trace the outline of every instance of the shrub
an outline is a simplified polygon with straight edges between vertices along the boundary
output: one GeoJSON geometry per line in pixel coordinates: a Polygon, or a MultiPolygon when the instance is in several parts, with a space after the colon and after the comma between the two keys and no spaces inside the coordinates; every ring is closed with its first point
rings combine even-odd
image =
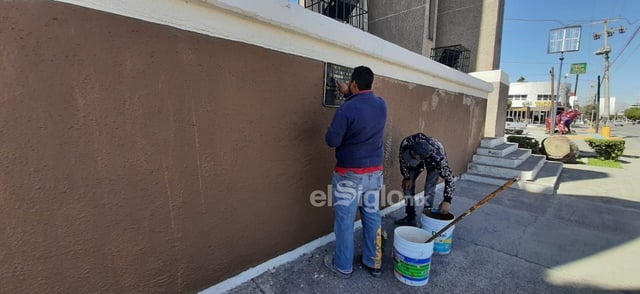
{"type": "Polygon", "coordinates": [[[584,141],[598,154],[598,155],[601,160],[616,160],[623,154],[625,147],[625,140],[593,139],[595,138],[589,138],[584,141]]]}
{"type": "Polygon", "coordinates": [[[523,136],[508,136],[507,138],[507,142],[517,143],[519,148],[522,148],[531,149],[533,154],[540,154],[539,152],[540,144],[535,138],[523,136]]]}

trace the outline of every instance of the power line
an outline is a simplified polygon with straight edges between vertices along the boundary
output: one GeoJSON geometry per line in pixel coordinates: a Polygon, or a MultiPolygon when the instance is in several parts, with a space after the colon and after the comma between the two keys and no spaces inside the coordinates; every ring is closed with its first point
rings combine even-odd
{"type": "Polygon", "coordinates": [[[640,26],[638,26],[638,27],[634,32],[628,41],[619,53],[614,59],[611,64],[613,65],[616,61],[623,53],[628,46],[636,36],[640,30],[640,26]]]}
{"type": "Polygon", "coordinates": [[[500,63],[511,64],[537,64],[550,65],[554,65],[558,63],[544,62],[518,62],[504,61],[500,63]]]}
{"type": "Polygon", "coordinates": [[[630,56],[634,55],[635,52],[639,49],[640,49],[640,43],[632,52],[630,55],[630,56]]]}
{"type": "Polygon", "coordinates": [[[566,25],[562,22],[558,20],[550,19],[531,19],[513,18],[504,18],[504,20],[511,21],[516,21],[535,22],[555,22],[564,26],[566,25]]]}
{"type": "MultiPolygon", "coordinates": [[[[560,24],[564,26],[568,26],[565,22],[555,19],[539,19],[517,18],[504,18],[505,21],[514,21],[535,22],[554,22],[560,24]]],[[[596,21],[599,21],[594,19],[595,20],[565,20],[567,21],[571,24],[588,23],[596,21]]],[[[640,19],[635,19],[637,20],[632,21],[627,18],[623,17],[619,17],[618,19],[624,20],[626,21],[628,25],[632,25],[640,21],[640,19]]]]}
{"type": "MultiPolygon", "coordinates": [[[[638,49],[640,49],[640,44],[638,44],[628,56],[627,54],[627,58],[624,60],[625,64],[628,59],[629,58],[635,54],[638,49]]],[[[614,70],[614,72],[617,72],[619,68],[622,68],[620,67],[616,67],[614,70]]]]}

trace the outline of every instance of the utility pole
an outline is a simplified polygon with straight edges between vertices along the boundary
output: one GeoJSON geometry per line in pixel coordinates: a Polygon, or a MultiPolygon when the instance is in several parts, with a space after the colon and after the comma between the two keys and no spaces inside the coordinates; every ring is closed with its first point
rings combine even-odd
{"type": "Polygon", "coordinates": [[[598,133],[600,122],[599,117],[602,115],[599,113],[600,99],[600,95],[601,79],[599,75],[598,74],[597,81],[597,89],[596,96],[597,102],[595,108],[596,106],[597,113],[595,121],[595,133],[598,133]]]}
{"type": "Polygon", "coordinates": [[[603,78],[605,83],[604,92],[605,97],[604,106],[604,125],[609,127],[610,105],[610,73],[609,54],[611,51],[608,40],[609,37],[613,36],[616,31],[621,34],[626,32],[626,28],[621,26],[616,29],[609,30],[608,27],[609,22],[620,20],[620,18],[613,19],[607,19],[600,21],[590,23],[593,24],[603,23],[604,27],[603,33],[593,33],[594,40],[598,40],[604,34],[604,47],[600,49],[593,54],[598,55],[604,55],[605,63],[604,76],[603,78]]]}

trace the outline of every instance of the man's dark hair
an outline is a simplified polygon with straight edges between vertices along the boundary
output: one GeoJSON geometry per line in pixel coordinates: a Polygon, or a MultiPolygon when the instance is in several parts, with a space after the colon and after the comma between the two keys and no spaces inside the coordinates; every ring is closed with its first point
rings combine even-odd
{"type": "Polygon", "coordinates": [[[351,76],[351,80],[357,84],[359,90],[370,90],[373,84],[374,74],[371,69],[365,66],[357,66],[353,71],[351,76]]]}

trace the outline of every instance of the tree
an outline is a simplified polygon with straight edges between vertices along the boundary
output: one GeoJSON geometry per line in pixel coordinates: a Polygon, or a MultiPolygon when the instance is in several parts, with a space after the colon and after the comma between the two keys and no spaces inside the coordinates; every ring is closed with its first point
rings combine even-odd
{"type": "Polygon", "coordinates": [[[582,113],[584,117],[590,117],[593,110],[595,113],[595,117],[599,116],[598,115],[598,110],[595,104],[589,104],[582,107],[582,108],[581,114],[582,113]]]}
{"type": "Polygon", "coordinates": [[[640,120],[640,108],[630,108],[626,110],[625,110],[624,114],[627,119],[632,120],[640,120]]]}
{"type": "Polygon", "coordinates": [[[576,103],[573,108],[578,111],[582,113],[583,113],[583,108],[585,108],[581,106],[576,103]]]}
{"type": "Polygon", "coordinates": [[[512,105],[512,100],[507,100],[507,110],[511,109],[512,105]]]}
{"type": "Polygon", "coordinates": [[[525,78],[523,76],[519,76],[521,77],[516,81],[519,82],[525,82],[525,78]]]}

